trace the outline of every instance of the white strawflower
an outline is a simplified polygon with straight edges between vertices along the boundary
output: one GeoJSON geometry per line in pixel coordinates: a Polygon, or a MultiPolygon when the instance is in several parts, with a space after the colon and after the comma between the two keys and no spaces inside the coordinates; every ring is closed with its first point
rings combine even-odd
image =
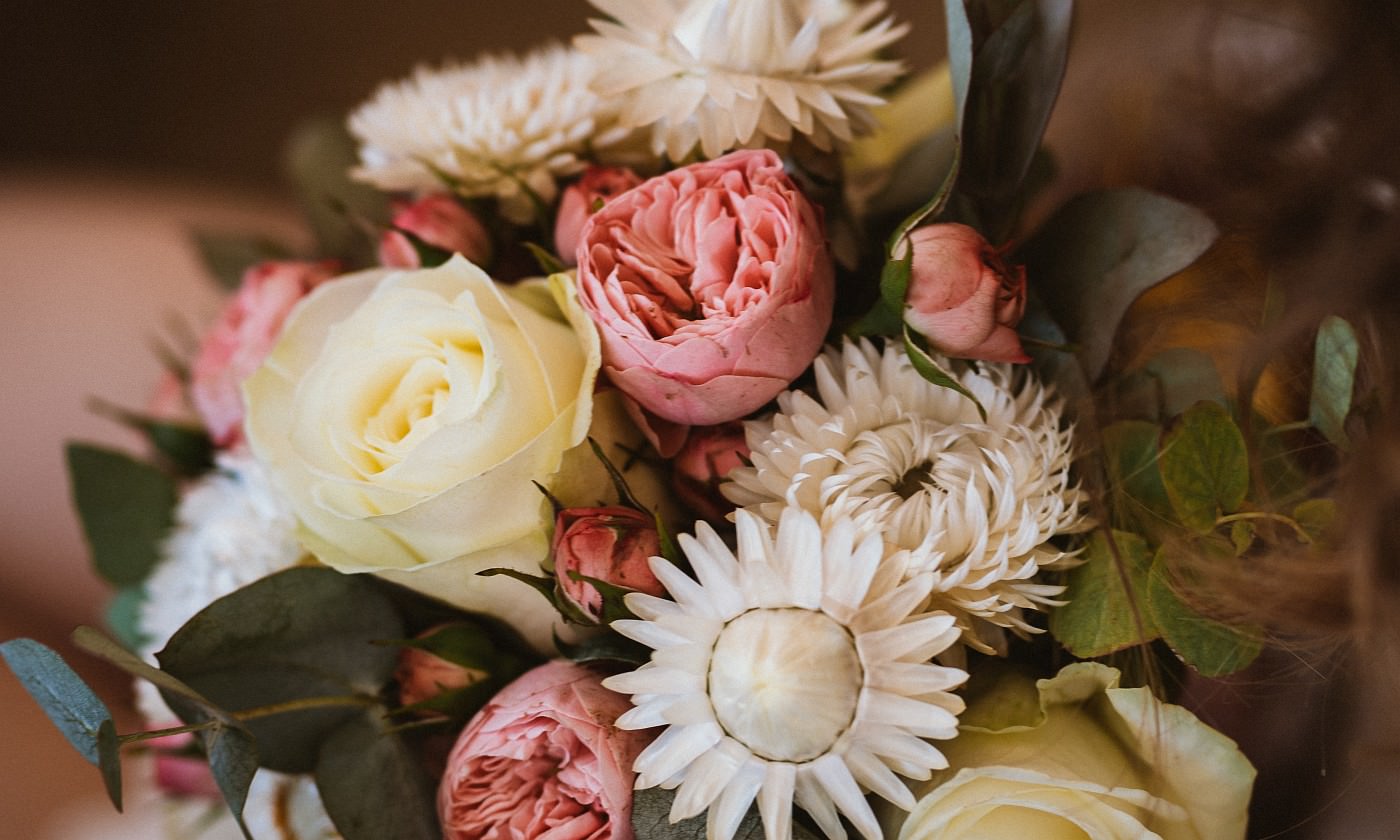
{"type": "MultiPolygon", "coordinates": [[[[263,840],[336,840],[341,837],[326,814],[313,780],[310,776],[287,775],[264,769],[258,771],[251,784],[244,810],[244,817],[251,836],[263,840]]],[[[223,802],[195,797],[167,797],[164,801],[163,834],[172,840],[242,840],[244,835],[223,802]]]]}
{"type": "Polygon", "coordinates": [[[676,601],[634,593],[625,602],[641,619],[613,622],[617,631],[655,649],[650,661],[635,671],[607,678],[605,687],[633,695],[634,708],[616,720],[621,729],[668,728],[635,759],[636,787],[678,788],[670,814],[672,823],[708,811],[708,838],[729,840],[755,797],[768,840],[789,840],[794,800],[831,837],[844,837],[838,810],[869,840],[880,840],[880,827],[863,793],[871,791],[908,811],[915,801],[898,775],[923,780],[948,762],[926,739],[955,738],[963,700],[948,691],[964,682],[967,673],[928,662],[958,639],[952,616],[937,614],[906,620],[931,591],[934,575],[922,572],[903,582],[881,571],[882,545],[875,534],[857,542],[854,524],[842,519],[824,531],[811,514],[790,508],[773,531],[755,515],[737,512],[737,558],[705,522],[679,541],[697,576],[693,579],[660,557],[652,558],[652,570],[676,601]]]}
{"type": "Polygon", "coordinates": [[[653,151],[679,162],[698,146],[704,156],[711,159],[737,147],[787,142],[796,132],[824,151],[873,126],[869,108],[884,101],[875,93],[904,72],[899,62],[876,59],[876,53],[902,36],[908,28],[883,17],[885,2],[858,4],[841,0],[590,0],[613,20],[591,20],[597,34],[576,37],[577,47],[600,58],[603,66],[593,86],[602,96],[622,98],[621,124],[627,128],[651,128],[653,151]]]}
{"type": "Polygon", "coordinates": [[[523,224],[535,213],[530,191],[547,204],[556,196],[556,179],[581,171],[589,147],[610,144],[626,134],[616,128],[612,107],[589,88],[596,68],[592,57],[559,45],[548,45],[520,57],[509,55],[486,56],[473,63],[418,69],[410,78],[385,84],[350,116],[349,129],[361,142],[361,164],[354,175],[383,189],[401,191],[441,190],[445,179],[461,196],[496,196],[506,217],[523,224]]]}
{"type": "Polygon", "coordinates": [[[922,379],[897,343],[880,350],[868,341],[846,341],[841,349],[830,348],[815,362],[816,398],[798,390],[782,393],[776,415],[744,424],[753,466],[734,469],[722,491],[731,501],[773,522],[787,505],[807,510],[827,521],[850,517],[864,530],[884,535],[887,558],[912,574],[927,571],[935,575],[930,608],[952,612],[964,632],[964,643],[990,653],[1005,643],[1000,628],[1035,633],[1022,611],[1055,604],[1064,587],[1039,582],[1037,572],[1071,566],[1076,560],[1047,542],[1052,536],[1085,530],[1084,493],[1070,483],[1071,433],[1061,421],[1060,404],[1026,370],[993,363],[953,368],[958,379],[988,411],[984,422],[971,399],[922,379]]]}

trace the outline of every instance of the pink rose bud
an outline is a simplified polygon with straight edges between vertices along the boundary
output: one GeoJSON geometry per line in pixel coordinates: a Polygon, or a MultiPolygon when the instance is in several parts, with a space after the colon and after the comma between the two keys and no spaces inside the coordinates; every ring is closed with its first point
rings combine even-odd
{"type": "Polygon", "coordinates": [[[334,276],[338,268],[336,261],[271,261],[256,265],[246,271],[240,288],[203,340],[191,372],[191,399],[215,444],[227,448],[241,440],[244,409],[241,392],[242,382],[258,368],[278,338],[284,321],[293,306],[313,288],[334,276]]]}
{"type": "Polygon", "coordinates": [[[781,160],[770,150],[745,150],[686,166],[655,177],[615,198],[588,219],[580,235],[578,277],[580,300],[600,330],[606,374],[619,389],[661,419],[687,425],[713,425],[745,416],[775,397],[813,361],[832,319],[834,267],[826,246],[820,210],[806,199],[783,170],[781,160]]]}
{"type": "Polygon", "coordinates": [[[734,422],[710,427],[701,427],[693,429],[680,451],[673,460],[672,486],[681,500],[705,519],[716,522],[723,520],[735,508],[719,493],[719,485],[731,470],[744,464],[750,453],[742,424],[734,422]]]}
{"type": "MultiPolygon", "coordinates": [[[[205,798],[216,801],[223,798],[206,760],[201,756],[184,754],[185,750],[193,745],[196,737],[191,733],[182,733],[150,739],[145,742],[153,751],[156,784],[158,789],[173,796],[205,798]]],[[[168,724],[172,726],[180,725],[178,721],[168,724]]]]}
{"type": "Polygon", "coordinates": [[[556,250],[563,261],[569,265],[576,265],[578,260],[577,250],[582,229],[588,218],[611,199],[642,183],[642,179],[631,170],[624,167],[612,167],[592,166],[586,169],[578,181],[564,190],[556,218],[554,237],[556,250]]]}
{"type": "Polygon", "coordinates": [[[500,692],[464,728],[452,750],[438,790],[438,808],[445,840],[492,838],[568,840],[632,840],[631,816],[634,760],[651,738],[651,733],[616,729],[614,722],[632,706],[628,698],[603,688],[599,676],[585,667],[556,660],[529,671],[500,692]]]}
{"type": "Polygon", "coordinates": [[[627,507],[568,508],[558,514],[553,541],[553,553],[557,580],[567,598],[592,618],[599,619],[602,606],[602,597],[595,587],[585,581],[571,579],[569,571],[619,586],[660,596],[666,593],[650,569],[649,557],[660,554],[660,539],[653,517],[627,507]]]}
{"type": "Polygon", "coordinates": [[[428,194],[411,202],[395,202],[391,227],[382,234],[379,245],[379,258],[382,265],[392,268],[413,269],[421,267],[419,255],[413,244],[403,231],[409,232],[428,245],[452,253],[459,253],[475,264],[484,265],[490,258],[492,249],[489,234],[475,215],[449,193],[428,194]]]}
{"type": "Polygon", "coordinates": [[[926,337],[933,349],[955,358],[1022,363],[1029,362],[1014,328],[1024,313],[1026,301],[1026,280],[1024,266],[1006,266],[1001,254],[975,230],[962,224],[935,224],[915,229],[909,237],[913,253],[912,273],[905,302],[904,318],[908,325],[926,337]]]}
{"type": "MultiPolygon", "coordinates": [[[[454,663],[425,650],[405,646],[401,651],[394,676],[399,688],[400,703],[405,706],[416,704],[431,699],[444,692],[466,687],[487,677],[487,672],[454,663]]],[[[438,625],[418,635],[420,639],[431,636],[448,625],[438,625]]]]}

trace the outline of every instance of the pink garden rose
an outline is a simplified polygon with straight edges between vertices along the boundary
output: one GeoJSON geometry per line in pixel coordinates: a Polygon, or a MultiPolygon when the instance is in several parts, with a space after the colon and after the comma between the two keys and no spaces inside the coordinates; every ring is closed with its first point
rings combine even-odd
{"type": "Polygon", "coordinates": [[[693,429],[679,452],[673,460],[673,490],[694,511],[709,521],[719,522],[734,510],[734,504],[727,502],[719,492],[719,485],[731,470],[744,464],[750,453],[742,424],[736,422],[693,429]]]}
{"type": "Polygon", "coordinates": [[[254,266],[245,273],[239,290],[204,337],[191,371],[191,399],[215,444],[226,447],[241,441],[244,410],[241,389],[242,381],[259,367],[280,334],[283,322],[293,306],[313,288],[335,275],[338,265],[335,261],[269,261],[254,266]]]}
{"type": "Polygon", "coordinates": [[[577,252],[581,231],[588,218],[611,199],[642,183],[642,179],[630,169],[623,167],[590,166],[575,183],[566,188],[562,195],[556,217],[554,236],[556,250],[563,261],[571,266],[577,264],[577,252]]]}
{"type": "Polygon", "coordinates": [[[609,202],[585,223],[578,251],[580,300],[600,329],[605,370],[613,383],[645,409],[667,421],[688,425],[712,425],[745,416],[773,398],[808,366],[820,348],[832,317],[834,273],[818,209],[801,194],[771,150],[747,150],[683,167],[651,179],[609,202]]]}
{"type": "Polygon", "coordinates": [[[445,840],[535,840],[632,840],[631,811],[633,782],[632,762],[650,739],[649,733],[619,730],[612,723],[632,705],[627,697],[602,688],[600,677],[585,667],[557,660],[529,671],[500,692],[466,726],[453,747],[438,792],[438,808],[445,840]]]}
{"type": "Polygon", "coordinates": [[[569,577],[570,571],[620,586],[663,597],[665,591],[650,569],[649,557],[661,554],[659,536],[654,519],[649,515],[628,507],[601,508],[567,508],[558,513],[553,541],[553,553],[557,580],[564,594],[587,615],[598,619],[602,606],[602,597],[592,584],[569,577]]]}
{"type": "MultiPolygon", "coordinates": [[[[485,671],[466,667],[447,660],[428,651],[412,647],[404,647],[400,651],[394,677],[398,685],[400,703],[406,707],[432,699],[443,692],[466,687],[489,676],[485,671]]],[[[447,626],[439,624],[418,635],[419,639],[431,636],[447,626]]]]}
{"type": "Polygon", "coordinates": [[[474,264],[483,265],[489,261],[492,249],[489,234],[475,215],[450,194],[436,193],[421,197],[411,202],[396,202],[390,228],[381,235],[378,252],[381,264],[389,268],[416,269],[422,267],[419,254],[403,231],[413,234],[428,245],[453,253],[460,253],[474,264]]]}
{"type": "Polygon", "coordinates": [[[1026,305],[1026,279],[1024,266],[1007,266],[998,250],[975,230],[962,224],[935,224],[915,229],[908,237],[913,251],[912,273],[905,302],[904,321],[927,338],[932,348],[953,358],[1023,363],[1029,362],[1014,328],[1021,319],[1026,305]]]}

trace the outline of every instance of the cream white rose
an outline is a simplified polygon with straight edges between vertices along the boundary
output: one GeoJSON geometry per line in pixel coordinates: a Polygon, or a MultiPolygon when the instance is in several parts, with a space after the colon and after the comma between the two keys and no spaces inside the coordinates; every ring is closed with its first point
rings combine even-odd
{"type": "Polygon", "coordinates": [[[976,838],[1035,838],[1039,840],[1236,840],[1245,836],[1248,803],[1256,771],[1233,742],[1178,706],[1161,703],[1147,688],[1119,689],[1119,671],[1096,663],[1078,663],[1065,667],[1054,679],[1035,681],[1019,675],[1007,675],[988,693],[974,698],[960,720],[960,736],[941,747],[951,766],[917,789],[918,803],[899,828],[902,814],[885,813],[888,835],[898,826],[898,840],[972,840],[976,838]]]}
{"type": "Polygon", "coordinates": [[[537,643],[546,643],[552,616],[529,588],[503,577],[476,577],[476,571],[501,565],[534,572],[546,554],[551,517],[548,504],[532,481],[598,499],[607,485],[560,467],[566,462],[587,466],[593,458],[571,453],[586,437],[593,414],[593,388],[601,357],[596,332],[576,301],[567,275],[503,287],[460,256],[435,269],[398,272],[377,270],[348,275],[320,286],[294,309],[266,363],[245,383],[247,441],[292,505],[299,521],[298,537],[323,563],[345,572],[375,572],[461,606],[503,616],[537,643]]]}

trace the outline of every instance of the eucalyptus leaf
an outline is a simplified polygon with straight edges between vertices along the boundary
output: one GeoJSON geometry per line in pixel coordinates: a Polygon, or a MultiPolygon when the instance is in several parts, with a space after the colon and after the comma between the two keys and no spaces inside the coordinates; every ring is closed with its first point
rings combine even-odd
{"type": "Polygon", "coordinates": [[[442,836],[436,817],[435,783],[429,777],[419,756],[409,748],[404,735],[390,732],[370,713],[361,712],[344,721],[324,739],[314,766],[315,781],[327,813],[344,840],[439,840],[442,836]]]}
{"type": "Polygon", "coordinates": [[[1164,548],[1159,550],[1148,575],[1147,598],[1153,619],[1164,640],[1181,659],[1205,677],[1222,676],[1242,670],[1260,654],[1261,646],[1257,639],[1198,613],[1182,601],[1172,587],[1164,548]]]}
{"type": "Polygon", "coordinates": [[[1072,417],[1078,406],[1091,406],[1093,394],[1081,363],[1068,339],[1033,288],[1028,290],[1026,311],[1018,327],[1026,352],[1032,359],[1032,368],[1041,381],[1054,386],[1056,393],[1066,400],[1066,412],[1072,417]]]}
{"type": "MultiPolygon", "coordinates": [[[[702,815],[671,823],[669,817],[676,791],[650,788],[634,792],[632,810],[632,826],[637,840],[707,840],[706,816],[702,815]]],[[[756,808],[751,806],[734,833],[732,840],[765,840],[762,824],[756,808]]],[[[791,840],[820,840],[820,836],[809,829],[800,821],[794,820],[791,827],[791,840]]]]}
{"type": "Polygon", "coordinates": [[[145,586],[133,586],[120,589],[108,604],[104,615],[105,623],[121,644],[128,649],[133,650],[143,648],[148,641],[140,626],[141,607],[146,598],[145,586]]]}
{"type": "Polygon", "coordinates": [[[314,768],[321,740],[376,699],[397,664],[397,651],[374,642],[405,637],[404,625],[392,603],[364,576],[344,575],[326,568],[298,567],[269,576],[213,602],[179,629],[157,657],[164,669],[225,709],[240,710],[315,698],[340,698],[341,705],[327,705],[257,718],[246,723],[258,743],[262,766],[282,772],[309,772],[314,768]]]}
{"type": "Polygon", "coordinates": [[[390,218],[389,199],[372,186],[353,180],[350,173],[358,163],[358,145],[345,127],[344,120],[337,117],[322,117],[306,121],[296,129],[286,149],[285,163],[288,174],[299,194],[318,245],[318,254],[342,258],[352,267],[371,265],[375,262],[376,231],[386,227],[390,218]]]}
{"type": "Polygon", "coordinates": [[[1359,353],[1359,342],[1353,329],[1347,321],[1337,316],[1330,316],[1321,323],[1316,340],[1309,417],[1311,423],[1332,443],[1342,449],[1348,449],[1350,444],[1345,428],[1345,421],[1351,408],[1359,353]]]}
{"type": "Polygon", "coordinates": [[[104,724],[110,725],[112,717],[109,710],[88,686],[54,650],[32,639],[20,638],[0,643],[0,655],[30,695],[78,753],[95,766],[101,764],[100,731],[104,724]]]}
{"type": "Polygon", "coordinates": [[[233,291],[240,287],[246,270],[260,262],[286,259],[293,255],[289,248],[263,236],[213,231],[193,230],[191,236],[207,271],[226,290],[233,291]]]}
{"type": "Polygon", "coordinates": [[[111,802],[118,812],[123,811],[122,769],[120,759],[120,739],[113,721],[109,719],[101,722],[98,729],[97,740],[98,766],[101,772],[105,790],[111,802]]]}
{"type": "Polygon", "coordinates": [[[84,444],[72,443],[67,446],[67,462],[74,500],[97,572],[107,581],[118,587],[140,584],[159,559],[159,546],[172,524],[177,495],[174,481],[158,469],[121,453],[84,444]]]}
{"type": "Polygon", "coordinates": [[[1017,254],[1016,259],[1026,264],[1029,281],[1069,340],[1076,344],[1088,378],[1096,381],[1106,364],[1117,328],[1129,306],[1142,292],[1189,266],[1211,246],[1218,234],[1216,226],[1199,211],[1168,198],[1138,189],[1122,189],[1085,194],[1064,205],[1017,254]]]}
{"type": "Polygon", "coordinates": [[[212,775],[244,837],[253,840],[242,816],[248,792],[258,767],[258,754],[254,736],[244,727],[220,724],[199,732],[212,775]]]}
{"type": "Polygon", "coordinates": [[[589,635],[578,641],[571,642],[564,640],[556,633],[554,637],[554,643],[560,654],[571,661],[582,664],[600,662],[621,663],[635,667],[644,664],[650,659],[651,650],[644,645],[624,637],[612,631],[607,631],[589,635]]]}
{"type": "Polygon", "coordinates": [[[1162,479],[1173,508],[1182,523],[1200,533],[1211,532],[1220,516],[1237,511],[1246,497],[1250,481],[1248,457],[1243,435],[1225,408],[1215,402],[1197,402],[1163,435],[1159,458],[1162,479]]]}
{"type": "Polygon", "coordinates": [[[80,626],[72,632],[72,640],[80,649],[117,667],[132,676],[150,681],[167,696],[175,696],[200,709],[203,713],[200,719],[211,718],[231,722],[235,719],[221,708],[175,677],[149,664],[99,631],[87,626],[80,626]]]}
{"type": "Polygon", "coordinates": [[[1063,597],[1069,604],[1054,609],[1050,616],[1050,629],[1055,638],[1074,655],[1083,658],[1093,658],[1149,642],[1159,634],[1146,605],[1147,580],[1151,557],[1146,543],[1139,535],[1113,530],[1113,545],[1102,530],[1092,535],[1084,552],[1084,562],[1068,573],[1063,597]]]}

